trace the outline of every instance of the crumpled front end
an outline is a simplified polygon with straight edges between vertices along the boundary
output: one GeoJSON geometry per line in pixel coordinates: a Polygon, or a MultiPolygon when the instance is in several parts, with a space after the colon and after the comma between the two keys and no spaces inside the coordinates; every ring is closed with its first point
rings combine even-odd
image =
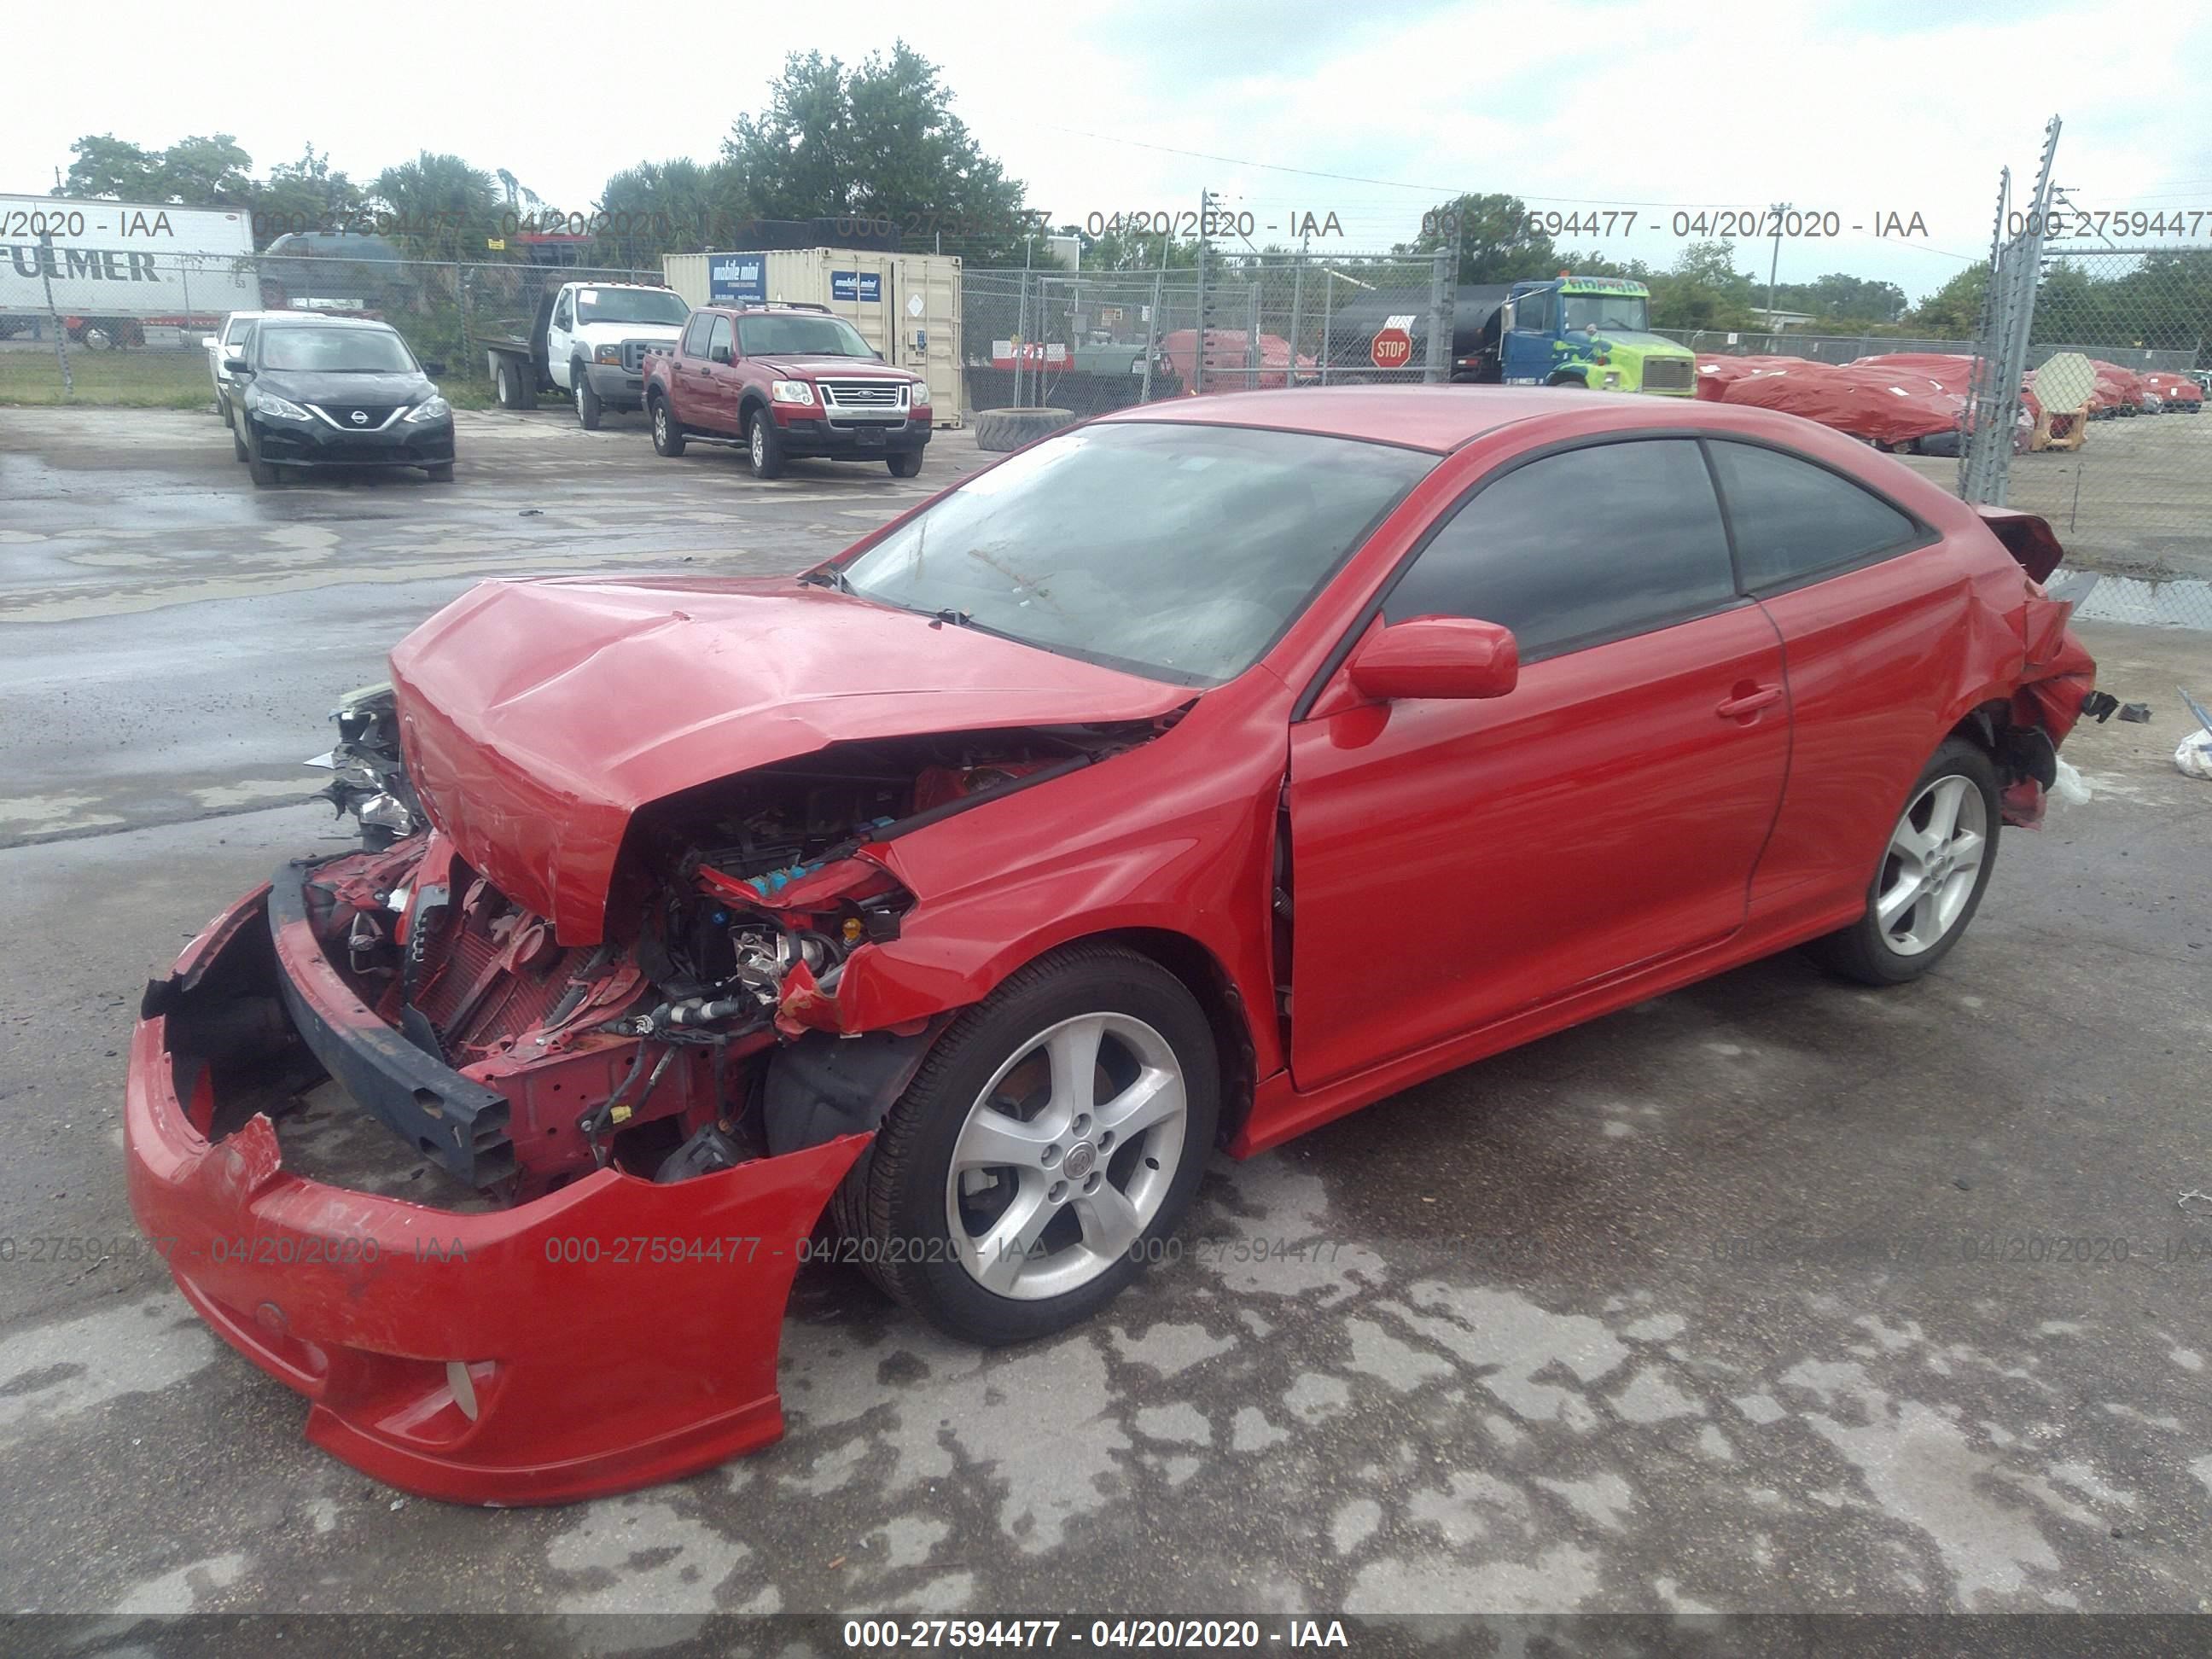
{"type": "Polygon", "coordinates": [[[215,922],[147,996],[132,1054],[126,1132],[133,1206],[188,1297],[229,1342],[311,1400],[310,1437],[379,1479],[441,1498],[499,1504],[560,1501],[669,1479],[763,1443],[781,1432],[775,1364],[786,1295],[827,1203],[971,986],[929,969],[939,956],[902,938],[921,903],[897,876],[889,843],[949,817],[1085,768],[1157,733],[1154,722],[855,740],[676,793],[632,819],[596,936],[578,943],[469,861],[458,838],[422,825],[388,729],[389,691],[348,704],[334,799],[381,803],[361,850],[292,864],[215,922]]]}
{"type": "Polygon", "coordinates": [[[301,918],[287,919],[264,888],[216,920],[149,994],[131,1052],[125,1133],[131,1206],[186,1297],[228,1343],[310,1401],[308,1437],[365,1473],[406,1491],[457,1502],[505,1505],[574,1500],[675,1478],[769,1443],[782,1431],[775,1364],[787,1294],[821,1209],[868,1139],[854,1134],[678,1181],[657,1181],[611,1162],[503,1207],[470,1200],[451,1208],[329,1184],[289,1170],[278,1130],[293,1091],[319,1073],[393,1079],[376,1087],[437,1121],[441,1090],[480,1105],[471,1131],[489,1141],[504,1104],[508,1129],[527,1125],[528,1090],[470,1079],[416,1049],[413,1066],[301,918]]]}

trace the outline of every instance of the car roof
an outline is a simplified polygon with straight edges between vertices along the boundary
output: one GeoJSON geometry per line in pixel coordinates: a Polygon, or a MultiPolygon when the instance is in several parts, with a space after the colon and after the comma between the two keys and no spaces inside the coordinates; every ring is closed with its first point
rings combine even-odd
{"type": "MultiPolygon", "coordinates": [[[[398,331],[389,324],[373,319],[325,316],[313,319],[322,327],[365,331],[381,331],[395,334],[398,331]]],[[[283,313],[268,314],[290,319],[294,313],[283,313]]]]}
{"type": "Polygon", "coordinates": [[[1547,417],[1569,417],[1581,431],[1705,428],[1769,438],[1806,448],[1821,427],[1774,411],[1689,398],[1545,387],[1446,384],[1352,385],[1234,392],[1169,399],[1115,411],[1101,419],[1219,424],[1288,430],[1417,448],[1443,454],[1507,425],[1547,417]]]}

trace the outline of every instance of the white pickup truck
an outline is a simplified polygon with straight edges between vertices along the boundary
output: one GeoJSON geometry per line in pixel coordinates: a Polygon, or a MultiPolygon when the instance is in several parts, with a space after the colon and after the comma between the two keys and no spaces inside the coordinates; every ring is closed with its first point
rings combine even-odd
{"type": "Polygon", "coordinates": [[[527,333],[493,336],[481,340],[500,407],[534,409],[539,392],[557,391],[566,395],[584,428],[597,429],[605,410],[635,410],[641,407],[642,363],[648,349],[673,345],[689,314],[689,306],[672,290],[662,286],[583,281],[563,283],[543,295],[527,333]]]}

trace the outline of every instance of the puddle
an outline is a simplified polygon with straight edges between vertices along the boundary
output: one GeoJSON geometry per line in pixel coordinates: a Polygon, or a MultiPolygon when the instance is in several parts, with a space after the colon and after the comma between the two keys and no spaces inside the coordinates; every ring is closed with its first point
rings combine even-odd
{"type": "Polygon", "coordinates": [[[2212,580],[2183,579],[2154,581],[2139,578],[2063,569],[2055,573],[2048,586],[2054,598],[2075,600],[2076,618],[2083,619],[2212,631],[2212,580]]]}

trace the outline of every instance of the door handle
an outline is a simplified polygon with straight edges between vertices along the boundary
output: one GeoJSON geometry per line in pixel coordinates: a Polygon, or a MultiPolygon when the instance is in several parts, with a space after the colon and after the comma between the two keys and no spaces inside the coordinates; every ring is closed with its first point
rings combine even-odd
{"type": "Polygon", "coordinates": [[[1761,684],[1741,681],[1729,696],[1717,704],[1715,710],[1717,717],[1725,720],[1735,719],[1747,724],[1762,710],[1778,702],[1784,694],[1779,684],[1761,684]]]}

